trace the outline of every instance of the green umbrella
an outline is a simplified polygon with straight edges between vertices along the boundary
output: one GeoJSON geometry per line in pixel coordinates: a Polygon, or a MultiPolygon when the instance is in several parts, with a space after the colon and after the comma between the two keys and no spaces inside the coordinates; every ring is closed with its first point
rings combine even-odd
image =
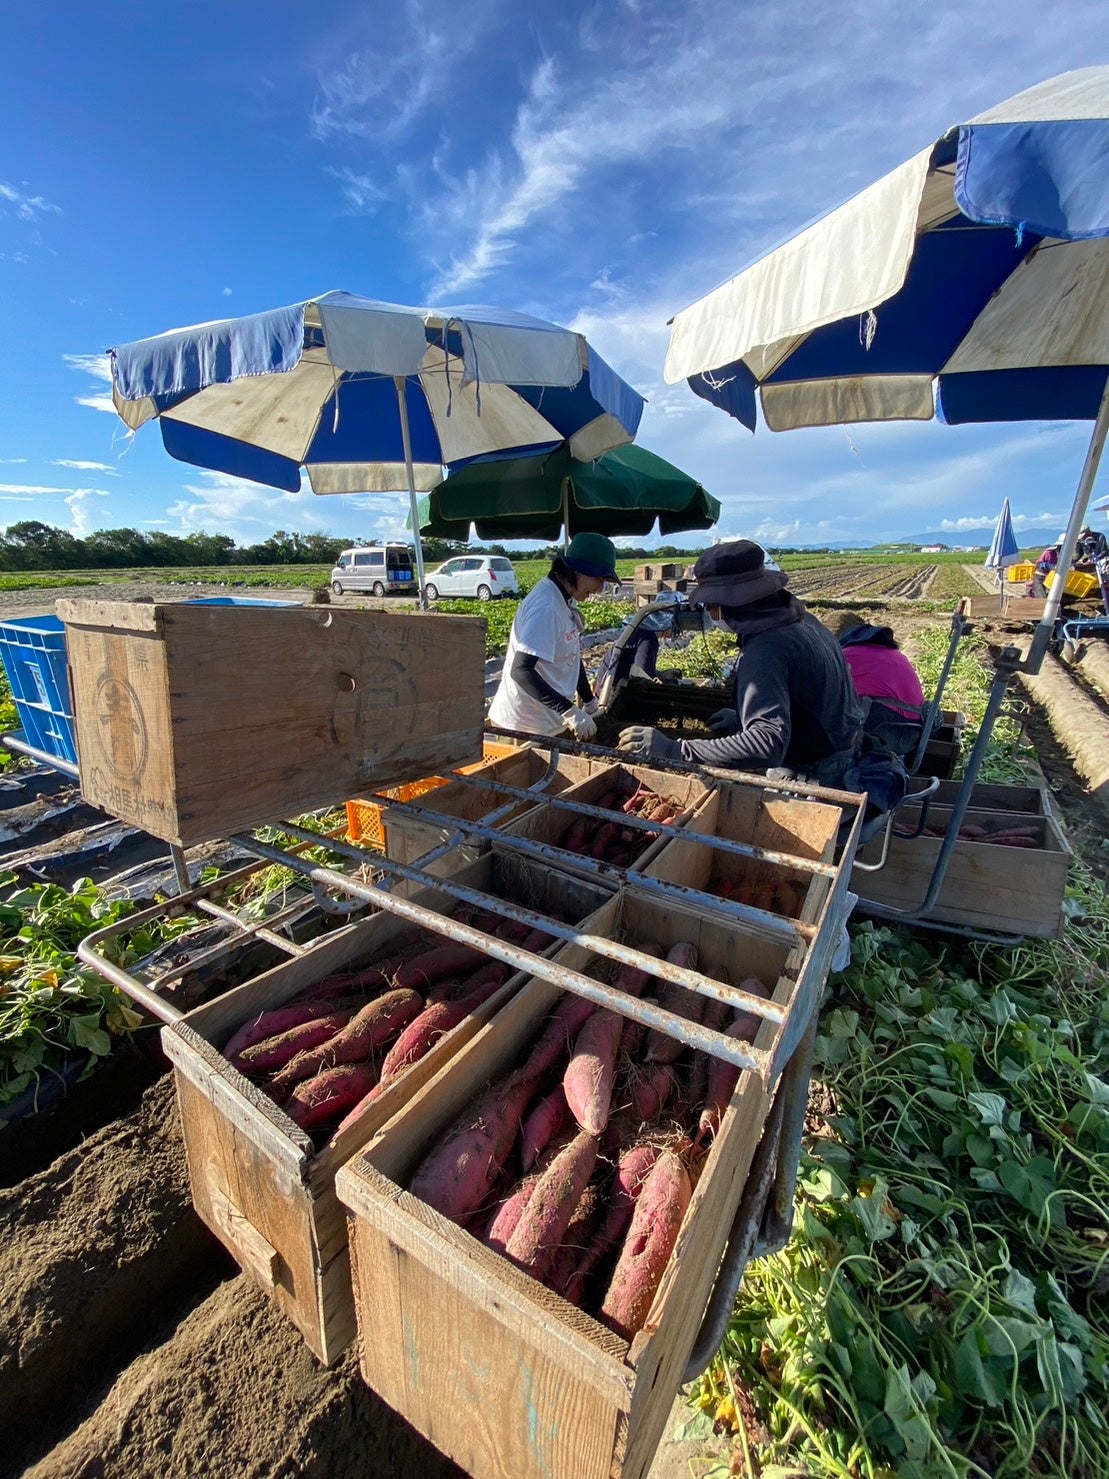
{"type": "Polygon", "coordinates": [[[541,456],[475,462],[453,473],[419,501],[420,533],[468,543],[471,523],[476,526],[477,537],[485,540],[528,539],[549,542],[584,531],[616,535],[650,535],[657,518],[660,534],[713,527],[722,507],[696,480],[659,456],[633,444],[611,450],[593,462],[575,461],[565,447],[541,456]]]}

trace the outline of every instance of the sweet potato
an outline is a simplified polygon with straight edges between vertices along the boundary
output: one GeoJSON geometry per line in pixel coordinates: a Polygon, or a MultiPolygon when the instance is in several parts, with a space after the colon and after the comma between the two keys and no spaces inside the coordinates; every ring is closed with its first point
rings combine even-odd
{"type": "MultiPolygon", "coordinates": [[[[742,1070],[737,1065],[716,1057],[710,1057],[705,1102],[699,1120],[699,1138],[717,1135],[726,1108],[730,1102],[742,1070]]],[[[750,1014],[740,1013],[737,1018],[726,1030],[726,1035],[735,1039],[747,1041],[749,1029],[744,1019],[750,1020],[750,1014]]]]}
{"type": "Polygon", "coordinates": [[[354,1014],[354,1008],[316,1016],[303,1023],[253,1045],[240,1052],[233,1061],[235,1066],[252,1075],[271,1073],[280,1069],[304,1051],[313,1050],[328,1042],[349,1023],[354,1014]]]}
{"type": "Polygon", "coordinates": [[[564,850],[576,853],[581,853],[586,850],[587,840],[589,836],[589,830],[592,819],[584,817],[578,817],[571,824],[564,835],[560,844],[564,850]]]}
{"type": "Polygon", "coordinates": [[[633,1110],[640,1121],[647,1121],[654,1118],[670,1099],[677,1081],[674,1068],[669,1064],[651,1064],[633,1070],[630,1076],[630,1084],[633,1110]]]}
{"type": "Polygon", "coordinates": [[[592,1182],[585,1187],[574,1214],[552,1259],[545,1281],[549,1288],[565,1297],[569,1284],[589,1245],[593,1226],[599,1214],[601,1205],[599,1188],[592,1182]]]}
{"type": "Polygon", "coordinates": [[[662,1152],[662,1146],[637,1141],[620,1154],[616,1171],[606,1190],[606,1210],[581,1256],[573,1273],[562,1292],[571,1303],[581,1306],[590,1276],[597,1265],[623,1238],[631,1222],[635,1203],[646,1180],[662,1152]]]}
{"type": "Polygon", "coordinates": [[[331,1007],[327,1002],[315,1001],[288,1005],[262,1012],[248,1019],[231,1037],[223,1048],[223,1055],[238,1067],[238,1055],[244,1050],[330,1013],[331,1007]]]}
{"type": "Polygon", "coordinates": [[[469,945],[451,942],[411,958],[403,963],[396,972],[394,982],[398,988],[414,989],[424,992],[436,982],[444,978],[477,967],[487,958],[482,951],[469,945]]]}
{"type": "Polygon", "coordinates": [[[520,1162],[524,1172],[529,1171],[536,1163],[544,1150],[571,1121],[572,1117],[561,1082],[531,1108],[523,1120],[521,1129],[520,1162]]]}
{"type": "Polygon", "coordinates": [[[582,1130],[553,1160],[539,1178],[520,1219],[507,1243],[506,1255],[520,1267],[539,1279],[544,1277],[573,1217],[596,1164],[598,1142],[595,1135],[582,1130]]]}
{"type": "Polygon", "coordinates": [[[284,1106],[286,1112],[302,1129],[313,1129],[338,1120],[361,1101],[374,1086],[377,1076],[377,1069],[369,1062],[336,1065],[297,1085],[284,1106]]]}
{"type": "Polygon", "coordinates": [[[589,851],[592,858],[599,860],[603,859],[606,852],[614,840],[618,840],[618,828],[615,822],[604,822],[597,830],[589,851]]]}
{"type": "Polygon", "coordinates": [[[555,1012],[534,1044],[520,1072],[521,1076],[534,1083],[564,1058],[584,1024],[598,1009],[594,1003],[576,995],[565,993],[555,1012]]]}
{"type": "Polygon", "coordinates": [[[521,1115],[532,1088],[532,1082],[515,1074],[494,1084],[474,1103],[467,1107],[442,1139],[422,1161],[410,1183],[409,1191],[445,1216],[463,1225],[488,1196],[515,1142],[521,1115]]]}
{"type": "MultiPolygon", "coordinates": [[[[694,1023],[701,1023],[705,999],[695,991],[670,982],[665,982],[660,995],[660,1004],[664,1009],[681,1016],[694,1023]]],[[[656,1063],[673,1063],[682,1053],[684,1045],[679,1039],[653,1028],[648,1036],[645,1052],[646,1061],[656,1063]]],[[[688,970],[696,970],[697,954],[695,945],[685,941],[674,944],[667,952],[666,961],[688,970]]]]}
{"type": "Polygon", "coordinates": [[[415,931],[407,931],[391,940],[389,955],[362,968],[329,976],[304,989],[293,998],[293,1002],[330,999],[391,984],[394,974],[404,962],[427,948],[422,933],[415,931]]]}
{"type": "Polygon", "coordinates": [[[613,1011],[602,1009],[593,1014],[579,1033],[562,1081],[568,1103],[575,1119],[583,1129],[594,1135],[602,1133],[608,1120],[614,1083],[616,1059],[623,1031],[623,1018],[613,1011]]]}
{"type": "Polygon", "coordinates": [[[690,1179],[680,1158],[670,1150],[663,1150],[640,1191],[625,1240],[601,1308],[601,1320],[629,1341],[643,1325],[674,1248],[683,1218],[692,1194],[690,1179]]]}
{"type": "Polygon", "coordinates": [[[356,1063],[366,1059],[418,1015],[424,1005],[422,997],[413,990],[396,989],[372,1001],[353,1016],[341,1030],[320,1046],[301,1053],[287,1062],[271,1082],[271,1088],[278,1090],[287,1089],[293,1084],[312,1077],[324,1068],[346,1063],[356,1063]]]}

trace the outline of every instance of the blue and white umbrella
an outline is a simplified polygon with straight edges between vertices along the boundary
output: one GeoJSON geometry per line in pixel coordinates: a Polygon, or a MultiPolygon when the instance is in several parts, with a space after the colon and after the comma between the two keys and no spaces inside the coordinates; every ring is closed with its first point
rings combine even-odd
{"type": "MultiPolygon", "coordinates": [[[[418,528],[415,493],[435,487],[447,469],[498,453],[537,454],[567,443],[573,456],[586,461],[634,439],[644,404],[642,397],[613,371],[581,335],[531,316],[488,307],[408,308],[337,291],[287,307],[172,331],[111,350],[114,404],[130,430],[158,418],[166,451],[179,460],[292,492],[300,489],[302,468],[314,493],[337,494],[408,489],[414,528],[418,528]]],[[[416,534],[417,574],[423,592],[423,560],[416,534]]]]}
{"type": "Polygon", "coordinates": [[[990,548],[985,563],[986,569],[994,569],[998,570],[999,588],[1003,601],[1005,588],[1005,569],[1009,566],[1020,562],[1020,554],[1012,524],[1009,500],[1006,498],[996,524],[990,548]]]}
{"type": "MultiPolygon", "coordinates": [[[[1095,419],[1095,427],[1059,563],[1069,566],[1109,424],[1109,68],[1101,65],[1053,78],[952,129],[923,151],[675,317],[664,377],[672,383],[686,378],[694,391],[755,429],[757,411],[772,430],[876,420],[940,418],[948,422],[1095,419]]],[[[1055,583],[1033,651],[1042,654],[1062,597],[1062,582],[1055,583]]]]}

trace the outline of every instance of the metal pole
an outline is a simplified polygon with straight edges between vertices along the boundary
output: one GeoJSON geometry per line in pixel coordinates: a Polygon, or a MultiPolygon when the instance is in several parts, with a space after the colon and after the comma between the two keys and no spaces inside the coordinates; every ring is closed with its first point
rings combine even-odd
{"type": "Polygon", "coordinates": [[[1079,533],[1082,527],[1109,427],[1109,376],[1107,378],[1062,547],[1060,551],[1055,577],[1050,590],[1044,612],[1034,634],[1033,640],[1022,670],[1032,676],[1038,673],[1053,636],[1079,533]]]}
{"type": "Polygon", "coordinates": [[[425,589],[425,577],[418,507],[414,479],[414,474],[406,400],[406,376],[393,376],[397,397],[413,532],[420,609],[427,610],[428,606],[425,589]]]}
{"type": "Polygon", "coordinates": [[[184,849],[174,844],[170,844],[170,855],[179,891],[182,895],[188,893],[192,887],[185,858],[184,849]]]}

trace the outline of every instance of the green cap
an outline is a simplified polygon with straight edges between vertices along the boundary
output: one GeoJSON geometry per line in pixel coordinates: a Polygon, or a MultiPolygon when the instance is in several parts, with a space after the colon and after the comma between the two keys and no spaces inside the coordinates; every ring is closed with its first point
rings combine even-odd
{"type": "Polygon", "coordinates": [[[619,578],[616,571],[616,550],[611,540],[601,534],[589,532],[579,532],[571,539],[564,556],[565,563],[577,573],[614,582],[619,578]]]}

